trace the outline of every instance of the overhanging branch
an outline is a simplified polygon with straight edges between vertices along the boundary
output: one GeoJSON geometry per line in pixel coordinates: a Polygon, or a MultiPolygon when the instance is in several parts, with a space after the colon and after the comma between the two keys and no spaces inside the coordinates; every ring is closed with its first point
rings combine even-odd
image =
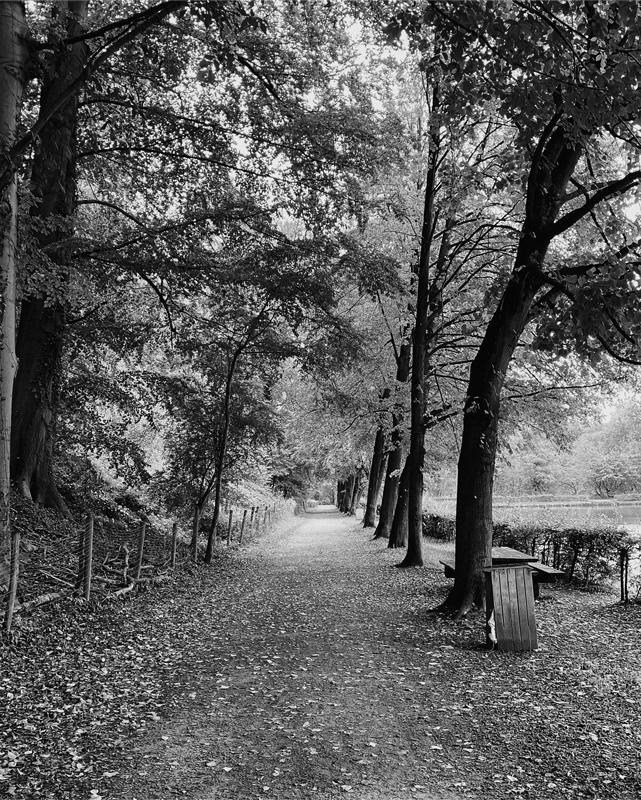
{"type": "Polygon", "coordinates": [[[557,236],[572,227],[580,220],[594,209],[601,202],[611,197],[624,193],[641,182],[641,170],[636,170],[616,181],[611,182],[599,190],[580,207],[567,213],[551,226],[550,231],[550,238],[557,236]]]}

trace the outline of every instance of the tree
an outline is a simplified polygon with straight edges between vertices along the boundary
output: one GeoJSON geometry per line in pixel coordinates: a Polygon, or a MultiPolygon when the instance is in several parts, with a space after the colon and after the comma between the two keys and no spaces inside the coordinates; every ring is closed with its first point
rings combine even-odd
{"type": "MultiPolygon", "coordinates": [[[[316,27],[319,35],[308,40],[296,26],[300,11],[295,5],[264,9],[272,34],[266,37],[263,23],[239,3],[165,2],[104,25],[92,18],[92,29],[76,31],[87,4],[63,4],[52,41],[46,43],[47,66],[42,88],[48,99],[33,130],[41,135],[42,168],[34,174],[46,184],[46,170],[67,173],[69,180],[55,183],[50,205],[55,214],[39,202],[35,216],[42,214],[50,237],[44,244],[56,258],[41,259],[59,286],[57,293],[33,280],[25,293],[21,367],[16,386],[24,400],[14,424],[14,473],[20,477],[20,487],[39,501],[51,501],[55,491],[47,464],[52,452],[65,317],[69,299],[68,262],[117,274],[129,269],[144,279],[165,304],[189,258],[190,240],[179,232],[215,237],[221,224],[235,223],[239,237],[255,230],[249,219],[258,223],[268,215],[297,216],[316,234],[359,204],[358,173],[372,169],[378,160],[372,145],[376,118],[362,93],[355,65],[337,70],[331,62],[350,45],[345,22],[337,10],[332,31],[325,30],[318,12],[308,13],[307,24],[316,27]],[[76,219],[75,170],[82,167],[80,208],[102,209],[102,240],[85,247],[71,236],[76,219]],[[149,269],[149,259],[138,257],[158,237],[163,268],[149,269]],[[118,216],[131,222],[129,239],[117,241],[109,224],[118,216]],[[161,220],[156,201],[165,196],[170,219],[161,220]],[[338,106],[331,98],[328,85],[346,89],[338,106]],[[185,170],[194,175],[194,166],[203,173],[200,181],[184,181],[185,170]],[[77,159],[74,150],[76,125],[81,144],[77,159]],[[101,82],[90,82],[100,70],[101,82]],[[53,114],[66,123],[56,126],[53,114]]],[[[37,249],[44,243],[35,235],[37,249]]],[[[33,274],[43,274],[41,263],[33,274]]],[[[36,196],[47,194],[37,186],[36,196]]]]}
{"type": "MultiPolygon", "coordinates": [[[[638,114],[638,96],[629,89],[639,75],[636,60],[630,57],[629,44],[639,40],[641,29],[635,18],[636,4],[572,4],[562,9],[550,4],[516,9],[433,3],[428,13],[446,39],[457,74],[463,64],[463,81],[472,79],[470,68],[478,69],[484,86],[499,96],[502,111],[520,130],[520,145],[529,156],[523,161],[524,209],[519,242],[514,255],[514,267],[470,370],[460,459],[457,498],[456,579],[445,605],[462,616],[473,604],[484,604],[483,567],[489,562],[492,534],[492,493],[501,392],[509,364],[521,335],[545,296],[577,295],[573,281],[594,281],[595,266],[564,269],[553,262],[548,268],[546,260],[553,240],[568,234],[580,221],[595,214],[599,205],[638,186],[640,171],[623,169],[613,180],[602,180],[595,173],[589,147],[596,148],[599,136],[625,137],[627,122],[638,114]],[[527,81],[528,94],[522,92],[523,80],[527,81]],[[533,49],[531,41],[545,43],[533,49]]],[[[613,291],[625,253],[614,251],[608,240],[605,246],[616,266],[602,276],[613,291]]],[[[634,288],[629,281],[615,292],[624,306],[636,296],[634,288]]]]}
{"type": "MultiPolygon", "coordinates": [[[[53,50],[53,56],[48,58],[41,78],[39,132],[34,148],[30,179],[33,202],[31,209],[36,247],[60,268],[60,283],[66,284],[65,269],[69,259],[68,247],[70,219],[75,209],[76,170],[75,163],[77,112],[81,88],[78,79],[87,65],[88,49],[81,35],[85,26],[88,2],[84,0],[52,6],[52,29],[49,37],[60,36],[72,40],[72,44],[53,50]]],[[[25,497],[66,510],[51,477],[51,461],[57,401],[59,390],[64,307],[58,297],[49,296],[45,286],[38,286],[22,299],[16,349],[19,365],[14,386],[14,407],[11,423],[11,471],[18,488],[25,497]]]]}
{"type": "Polygon", "coordinates": [[[31,209],[33,234],[39,263],[24,291],[16,346],[19,364],[15,380],[15,399],[11,427],[11,471],[22,494],[37,501],[64,508],[50,473],[59,390],[65,310],[65,287],[68,281],[72,218],[76,200],[76,147],[79,100],[86,84],[116,51],[171,13],[186,5],[179,2],[168,2],[97,30],[87,31],[88,0],[70,0],[49,6],[51,17],[46,29],[46,42],[39,44],[25,26],[25,35],[29,35],[32,52],[40,55],[41,71],[39,105],[36,121],[10,151],[11,159],[17,159],[34,143],[30,175],[33,203],[31,209]],[[100,42],[92,53],[87,43],[91,40],[100,42]]]}
{"type": "Polygon", "coordinates": [[[608,418],[590,426],[576,440],[570,454],[570,467],[582,482],[585,489],[601,497],[609,497],[639,490],[641,486],[641,408],[637,398],[624,396],[608,410],[608,418]]]}
{"type": "Polygon", "coordinates": [[[368,488],[365,512],[363,518],[363,527],[375,527],[376,508],[382,487],[388,455],[385,451],[385,434],[383,426],[380,424],[376,431],[372,459],[369,471],[368,488]]]}
{"type": "MultiPolygon", "coordinates": [[[[15,165],[9,160],[0,181],[0,283],[2,293],[2,303],[0,311],[0,329],[1,341],[0,366],[0,588],[8,584],[11,549],[17,559],[17,540],[11,543],[10,520],[10,424],[13,402],[13,383],[16,367],[15,336],[16,314],[16,267],[18,200],[18,178],[15,165]]],[[[26,25],[23,6],[18,3],[2,3],[0,7],[0,49],[6,60],[0,67],[0,151],[7,160],[18,139],[18,128],[23,94],[27,83],[29,52],[26,43],[26,25]]]]}
{"type": "MultiPolygon", "coordinates": [[[[496,183],[497,164],[504,148],[496,143],[496,126],[491,118],[484,131],[477,116],[461,121],[456,110],[456,96],[443,89],[437,81],[430,93],[426,139],[427,162],[425,176],[419,168],[422,204],[413,221],[412,296],[410,302],[412,342],[404,341],[398,347],[390,327],[390,335],[398,364],[397,379],[406,380],[411,376],[411,422],[409,464],[404,469],[402,452],[397,446],[387,466],[390,479],[386,484],[377,535],[390,536],[390,547],[410,542],[402,566],[420,565],[421,561],[423,474],[430,466],[426,454],[426,433],[453,415],[452,404],[458,404],[462,365],[470,361],[466,353],[472,346],[482,318],[483,291],[489,289],[504,261],[495,255],[505,238],[510,204],[503,211],[498,197],[488,198],[487,186],[496,183]],[[403,509],[395,505],[399,477],[404,480],[403,509]],[[406,512],[411,508],[410,520],[406,521],[406,512]]],[[[422,64],[428,76],[438,73],[440,55],[435,52],[423,55],[422,64]]],[[[400,441],[402,414],[394,407],[393,436],[400,441]]],[[[404,337],[409,333],[410,323],[405,319],[404,337]]],[[[416,162],[421,165],[421,153],[417,153],[416,162]]]]}

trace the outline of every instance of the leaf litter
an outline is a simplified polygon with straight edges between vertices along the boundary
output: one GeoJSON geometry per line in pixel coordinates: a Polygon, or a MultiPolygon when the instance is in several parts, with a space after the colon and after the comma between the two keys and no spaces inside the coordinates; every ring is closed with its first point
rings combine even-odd
{"type": "Polygon", "coordinates": [[[588,594],[555,587],[545,590],[537,608],[540,649],[531,655],[485,652],[480,614],[458,624],[429,612],[443,597],[449,584],[440,571],[436,549],[425,541],[425,569],[393,570],[400,558],[353,521],[334,513],[309,514],[243,550],[221,555],[211,570],[202,569],[131,601],[98,606],[66,603],[23,620],[16,642],[2,650],[2,716],[8,722],[0,732],[0,792],[14,797],[86,800],[159,800],[166,798],[327,798],[347,795],[364,800],[396,800],[402,798],[637,798],[641,793],[639,607],[619,607],[610,595],[588,594]]]}

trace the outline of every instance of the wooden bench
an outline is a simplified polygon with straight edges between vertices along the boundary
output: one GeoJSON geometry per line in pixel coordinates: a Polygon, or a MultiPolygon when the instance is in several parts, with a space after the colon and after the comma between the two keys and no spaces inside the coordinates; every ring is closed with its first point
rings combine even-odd
{"type": "Polygon", "coordinates": [[[533,568],[532,577],[535,599],[539,599],[539,583],[553,583],[560,579],[566,578],[566,573],[561,570],[552,567],[539,562],[533,562],[528,565],[533,568]]]}
{"type": "MultiPolygon", "coordinates": [[[[494,549],[492,558],[493,566],[526,563],[532,570],[532,579],[535,599],[539,599],[539,583],[552,583],[557,581],[566,577],[565,572],[537,561],[532,557],[515,559],[513,562],[507,561],[501,556],[495,560],[494,549]]],[[[438,561],[444,566],[444,573],[447,578],[455,578],[455,562],[450,560],[442,560],[438,561]]],[[[501,551],[506,548],[500,548],[501,551]]]]}
{"type": "Polygon", "coordinates": [[[451,578],[455,578],[455,565],[453,561],[446,561],[442,560],[438,562],[444,566],[444,573],[446,577],[451,578]]]}
{"type": "Polygon", "coordinates": [[[540,582],[547,583],[555,582],[557,579],[566,577],[566,573],[563,571],[539,562],[534,562],[529,565],[534,568],[538,574],[538,578],[540,582]]]}

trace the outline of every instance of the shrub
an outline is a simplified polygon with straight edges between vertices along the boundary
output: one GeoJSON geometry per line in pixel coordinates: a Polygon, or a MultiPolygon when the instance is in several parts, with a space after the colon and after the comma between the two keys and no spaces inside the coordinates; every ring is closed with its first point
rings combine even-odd
{"type": "Polygon", "coordinates": [[[455,520],[432,514],[423,514],[423,535],[443,541],[453,541],[455,537],[455,520]]]}
{"type": "MultiPolygon", "coordinates": [[[[498,523],[494,525],[493,545],[510,547],[536,556],[541,562],[565,571],[570,579],[585,586],[597,584],[613,576],[619,568],[621,547],[626,535],[616,528],[604,525],[592,528],[584,527],[558,528],[526,521],[515,523],[498,523]]],[[[423,514],[423,535],[443,541],[452,541],[455,537],[455,523],[453,519],[431,514],[423,514]]]]}
{"type": "Polygon", "coordinates": [[[543,562],[566,572],[570,580],[580,581],[586,585],[599,582],[611,576],[618,566],[622,533],[614,527],[602,526],[591,528],[555,528],[528,522],[515,525],[496,525],[494,531],[493,544],[497,546],[508,546],[535,555],[543,562]]]}

